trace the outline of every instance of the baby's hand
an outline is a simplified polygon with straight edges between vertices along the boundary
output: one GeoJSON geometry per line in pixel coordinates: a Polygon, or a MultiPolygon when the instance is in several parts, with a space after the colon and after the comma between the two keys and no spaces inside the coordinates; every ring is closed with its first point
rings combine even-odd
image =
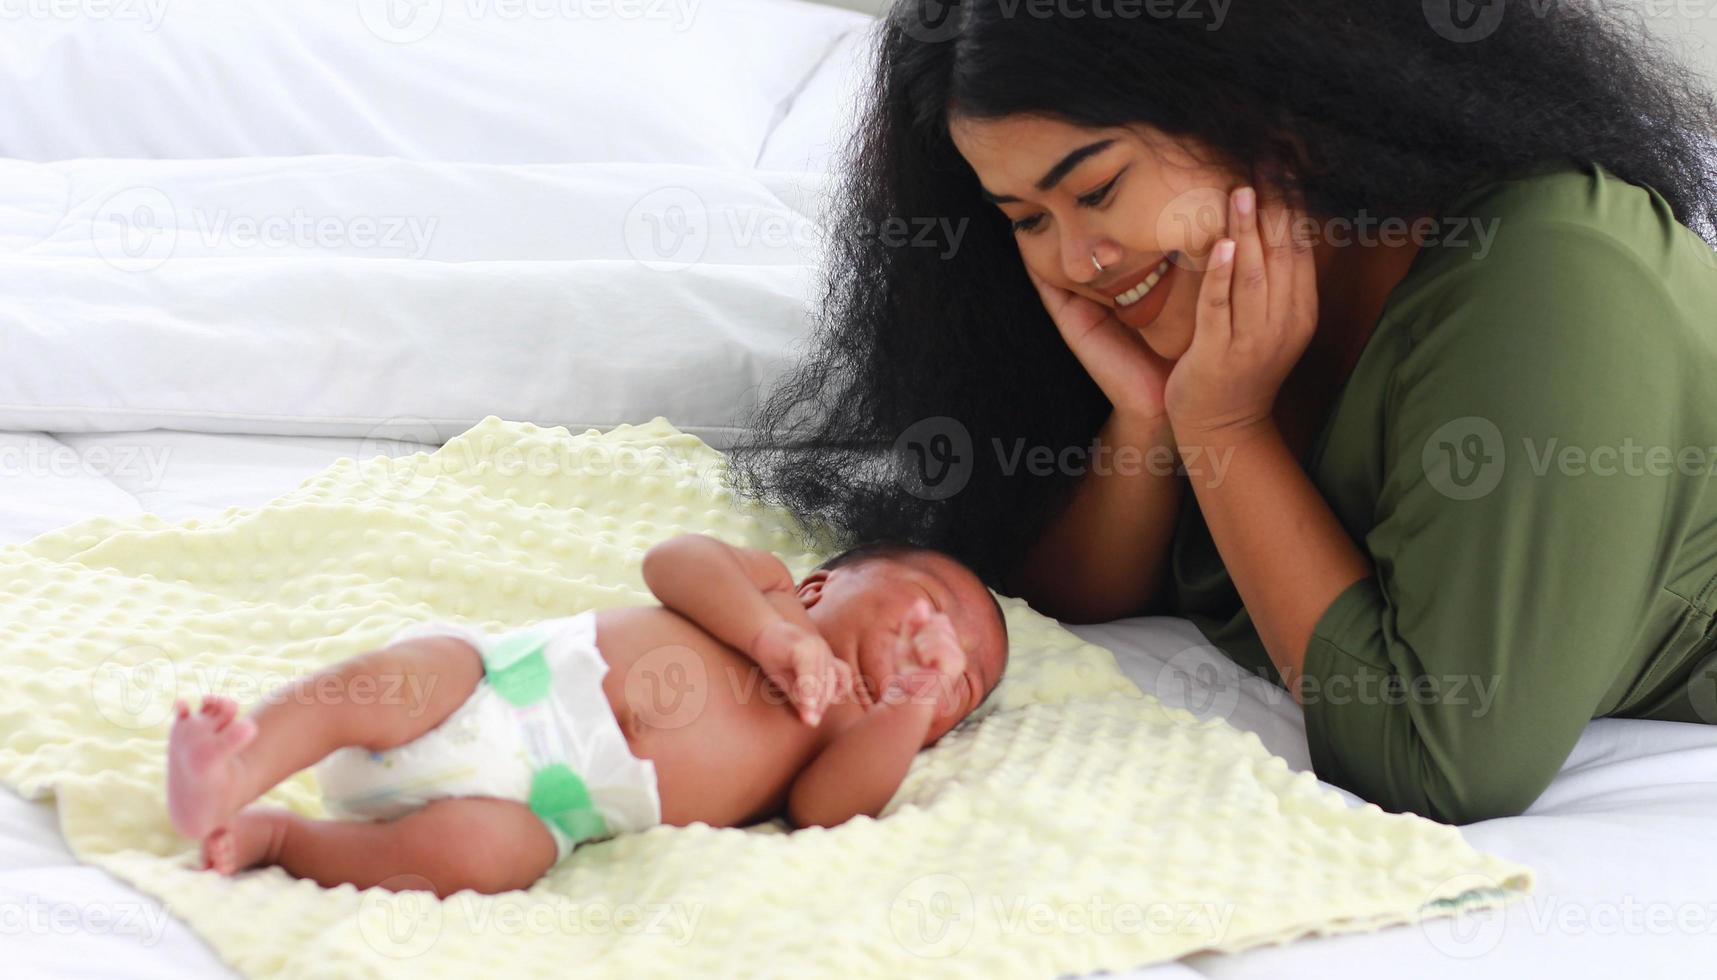
{"type": "Polygon", "coordinates": [[[909,699],[924,703],[953,703],[953,687],[966,668],[966,656],[952,622],[945,613],[935,610],[927,599],[919,599],[909,611],[903,623],[900,637],[899,686],[909,699]]]}
{"type": "Polygon", "coordinates": [[[765,627],[754,640],[750,655],[769,678],[782,688],[797,705],[802,719],[808,724],[818,724],[827,705],[852,696],[853,678],[849,665],[837,658],[820,634],[782,618],[765,627]]]}

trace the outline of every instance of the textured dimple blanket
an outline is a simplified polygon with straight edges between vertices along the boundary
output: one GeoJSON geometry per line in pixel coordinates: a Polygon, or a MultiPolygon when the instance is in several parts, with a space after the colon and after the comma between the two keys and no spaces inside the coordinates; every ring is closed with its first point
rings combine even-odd
{"type": "MultiPolygon", "coordinates": [[[[594,607],[652,602],[638,571],[644,549],[671,534],[693,530],[780,553],[797,576],[828,554],[827,539],[723,489],[724,456],[663,420],[582,435],[489,417],[431,454],[341,461],[265,506],[170,525],[156,518],[86,520],[0,552],[0,778],[29,797],[55,796],[64,834],[79,857],[157,896],[247,976],[556,976],[591,965],[619,975],[896,975],[927,969],[963,975],[1040,977],[1149,964],[1203,949],[1237,950],[1314,933],[1361,931],[1508,901],[1531,888],[1531,870],[1472,850],[1453,827],[1344,800],[1267,752],[1254,735],[1162,705],[1126,680],[1108,651],[1084,642],[1017,600],[1002,599],[1014,641],[1010,670],[987,708],[920,756],[884,815],[825,830],[662,828],[581,848],[528,891],[490,897],[320,887],[271,868],[228,878],[194,869],[194,845],[175,836],[164,812],[164,745],[173,698],[223,692],[250,706],[291,676],[377,646],[408,621],[442,616],[493,629],[594,607]]],[[[313,777],[302,773],[270,794],[269,801],[323,816],[313,777]]]]}

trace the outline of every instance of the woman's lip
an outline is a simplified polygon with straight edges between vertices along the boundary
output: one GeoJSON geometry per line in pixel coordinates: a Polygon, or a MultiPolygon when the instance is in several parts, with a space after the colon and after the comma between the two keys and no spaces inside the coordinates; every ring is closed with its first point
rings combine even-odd
{"type": "Polygon", "coordinates": [[[1153,272],[1167,260],[1172,266],[1176,252],[1171,251],[1143,270],[1127,280],[1123,280],[1124,285],[1117,289],[1112,287],[1104,291],[1110,305],[1116,305],[1117,298],[1140,284],[1153,272]]]}
{"type": "Polygon", "coordinates": [[[1127,306],[1116,308],[1113,315],[1124,325],[1137,330],[1143,330],[1155,321],[1161,314],[1168,300],[1168,291],[1174,289],[1180,266],[1172,261],[1168,270],[1148,294],[1127,306]]]}

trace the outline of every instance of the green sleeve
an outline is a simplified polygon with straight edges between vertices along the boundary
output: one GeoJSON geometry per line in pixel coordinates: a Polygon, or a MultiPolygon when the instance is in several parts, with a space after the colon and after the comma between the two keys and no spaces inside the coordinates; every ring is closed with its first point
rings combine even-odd
{"type": "Polygon", "coordinates": [[[1557,221],[1518,221],[1500,230],[1490,254],[1451,267],[1429,286],[1444,292],[1414,306],[1423,320],[1388,389],[1375,524],[1363,539],[1374,573],[1344,590],[1320,618],[1305,652],[1303,692],[1309,751],[1318,775],[1384,807],[1456,824],[1520,813],[1549,785],[1612,684],[1657,591],[1677,515],[1696,481],[1628,471],[1602,447],[1679,445],[1676,340],[1667,326],[1676,319],[1659,279],[1622,244],[1589,227],[1557,221]],[[1584,468],[1567,464],[1569,446],[1585,454],[1584,468]]]}

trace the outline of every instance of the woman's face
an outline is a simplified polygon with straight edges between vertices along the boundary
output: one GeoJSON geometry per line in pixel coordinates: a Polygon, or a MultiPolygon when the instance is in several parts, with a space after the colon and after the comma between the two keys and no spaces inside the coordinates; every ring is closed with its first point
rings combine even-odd
{"type": "Polygon", "coordinates": [[[1136,331],[1158,355],[1177,360],[1192,342],[1198,293],[1211,250],[1228,228],[1228,193],[1242,183],[1237,176],[1192,151],[1198,145],[1174,139],[1146,126],[1089,129],[1042,117],[1017,116],[979,122],[952,115],[949,128],[955,144],[977,175],[983,190],[1009,220],[1023,261],[1040,279],[1100,303],[1136,331]],[[1153,272],[1168,257],[1168,271],[1150,292],[1123,307],[1116,299],[1153,272]]]}

